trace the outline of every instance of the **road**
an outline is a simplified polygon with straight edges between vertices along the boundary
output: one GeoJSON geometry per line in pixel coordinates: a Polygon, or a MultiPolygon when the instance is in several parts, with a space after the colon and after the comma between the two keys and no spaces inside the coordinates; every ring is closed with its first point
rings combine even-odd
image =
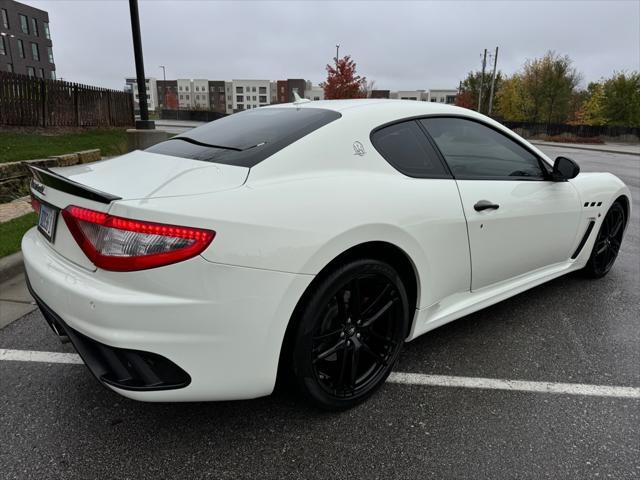
{"type": "MultiPolygon", "coordinates": [[[[414,478],[535,479],[640,478],[640,399],[493,389],[389,383],[368,402],[345,413],[333,414],[318,412],[286,392],[254,401],[184,404],[147,404],[132,402],[102,388],[83,366],[0,360],[0,470],[2,479],[91,478],[414,478]]],[[[435,375],[640,388],[640,215],[640,157],[544,147],[549,156],[566,155],[576,160],[584,171],[612,171],[630,186],[636,207],[615,268],[606,278],[594,282],[575,274],[556,280],[436,330],[406,345],[395,371],[435,375]]],[[[72,352],[54,338],[39,313],[33,312],[0,331],[0,349],[72,352]]]]}

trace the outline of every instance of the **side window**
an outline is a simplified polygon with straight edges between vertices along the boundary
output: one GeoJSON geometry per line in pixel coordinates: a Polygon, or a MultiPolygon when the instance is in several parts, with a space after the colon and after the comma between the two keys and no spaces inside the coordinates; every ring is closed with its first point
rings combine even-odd
{"type": "Polygon", "coordinates": [[[543,179],[545,178],[537,157],[519,144],[493,129],[474,121],[458,118],[428,118],[420,120],[434,140],[452,171],[455,177],[461,179],[489,179],[504,178],[508,179],[529,178],[543,179]]]}
{"type": "Polygon", "coordinates": [[[396,169],[408,176],[423,178],[451,178],[450,174],[440,160],[437,153],[415,120],[394,124],[375,131],[371,136],[371,141],[378,152],[396,169]]]}

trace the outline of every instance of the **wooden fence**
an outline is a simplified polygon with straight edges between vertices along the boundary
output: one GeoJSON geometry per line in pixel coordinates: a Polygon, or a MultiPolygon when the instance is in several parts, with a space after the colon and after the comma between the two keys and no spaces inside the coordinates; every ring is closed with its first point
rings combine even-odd
{"type": "Polygon", "coordinates": [[[50,127],[120,127],[134,125],[133,99],[130,93],[84,85],[64,81],[43,79],[5,72],[0,72],[0,125],[15,126],[50,127]]]}

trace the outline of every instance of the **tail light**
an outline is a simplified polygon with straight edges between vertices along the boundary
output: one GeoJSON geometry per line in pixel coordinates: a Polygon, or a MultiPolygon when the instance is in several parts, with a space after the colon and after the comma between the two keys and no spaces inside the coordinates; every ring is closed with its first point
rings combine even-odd
{"type": "Polygon", "coordinates": [[[127,219],[75,206],[70,206],[62,211],[62,215],[71,233],[87,257],[99,268],[114,271],[132,271],[152,268],[179,262],[198,255],[210,244],[215,235],[214,231],[127,219]]]}
{"type": "Polygon", "coordinates": [[[41,203],[40,202],[35,196],[31,195],[31,204],[32,208],[36,214],[39,214],[40,212],[40,207],[41,203]]]}

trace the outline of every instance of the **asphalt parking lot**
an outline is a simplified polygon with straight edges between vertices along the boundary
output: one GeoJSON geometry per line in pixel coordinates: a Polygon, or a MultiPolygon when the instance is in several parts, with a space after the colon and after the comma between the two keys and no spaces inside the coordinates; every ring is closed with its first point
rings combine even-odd
{"type": "MultiPolygon", "coordinates": [[[[102,388],[82,365],[0,360],[0,475],[1,479],[46,478],[469,478],[576,478],[640,478],[640,399],[604,396],[389,383],[367,403],[340,414],[320,413],[285,392],[253,401],[186,404],[147,404],[132,402],[102,388]]],[[[549,156],[566,155],[576,160],[584,171],[610,171],[624,180],[632,192],[635,209],[617,262],[609,276],[593,282],[575,274],[556,280],[432,332],[406,345],[396,371],[422,374],[620,387],[640,387],[640,157],[544,146],[549,156]]],[[[59,343],[36,311],[0,330],[0,349],[72,352],[71,347],[59,343]]]]}

